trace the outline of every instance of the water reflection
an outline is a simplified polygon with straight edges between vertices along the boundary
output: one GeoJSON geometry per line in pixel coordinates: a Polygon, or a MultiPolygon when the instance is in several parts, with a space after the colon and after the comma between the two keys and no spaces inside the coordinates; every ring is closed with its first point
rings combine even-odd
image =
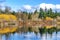
{"type": "Polygon", "coordinates": [[[49,33],[45,34],[42,35],[42,37],[40,33],[37,34],[37,35],[33,32],[29,32],[25,33],[20,33],[10,34],[6,35],[8,34],[0,35],[0,40],[60,40],[60,33],[59,31],[56,35],[56,32],[52,33],[52,35],[48,34],[49,33]]]}

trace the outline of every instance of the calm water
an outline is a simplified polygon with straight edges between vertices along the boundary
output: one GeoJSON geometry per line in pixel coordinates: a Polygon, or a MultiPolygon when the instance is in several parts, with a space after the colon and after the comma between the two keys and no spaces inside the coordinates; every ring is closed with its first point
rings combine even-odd
{"type": "Polygon", "coordinates": [[[28,32],[26,33],[18,33],[6,35],[0,35],[0,40],[60,40],[60,32],[58,32],[57,35],[55,31],[52,35],[51,35],[47,33],[48,34],[44,34],[41,36],[38,32],[37,36],[34,32],[28,32]]]}

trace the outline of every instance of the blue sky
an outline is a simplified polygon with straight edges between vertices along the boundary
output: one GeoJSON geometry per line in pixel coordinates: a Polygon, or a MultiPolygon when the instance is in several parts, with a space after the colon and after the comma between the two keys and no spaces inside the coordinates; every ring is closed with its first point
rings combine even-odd
{"type": "Polygon", "coordinates": [[[44,5],[47,6],[48,10],[49,9],[51,5],[51,8],[54,8],[57,4],[57,8],[60,9],[60,0],[6,0],[5,2],[1,3],[3,6],[10,6],[13,10],[24,9],[31,10],[35,10],[32,8],[36,8],[34,7],[38,8],[42,7],[44,9],[43,5],[44,7],[44,5]]]}
{"type": "Polygon", "coordinates": [[[60,1],[59,3],[60,0],[10,0],[6,0],[6,4],[8,4],[13,5],[11,4],[16,5],[18,5],[19,6],[27,4],[32,5],[37,5],[41,3],[47,3],[51,4],[49,3],[54,4],[60,4],[60,1]]]}

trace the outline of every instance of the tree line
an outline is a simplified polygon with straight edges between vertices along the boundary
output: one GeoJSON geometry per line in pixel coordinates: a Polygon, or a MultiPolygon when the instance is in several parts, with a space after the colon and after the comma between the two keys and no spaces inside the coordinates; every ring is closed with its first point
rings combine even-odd
{"type": "MultiPolygon", "coordinates": [[[[35,13],[32,12],[23,11],[19,10],[16,12],[11,10],[11,7],[6,6],[4,10],[3,11],[0,7],[0,14],[9,14],[16,15],[16,14],[20,13],[24,14],[28,16],[28,19],[31,19],[31,16],[32,14],[36,14],[36,13],[39,14],[38,18],[44,18],[48,17],[55,18],[58,16],[60,16],[60,12],[57,12],[56,9],[54,13],[53,11],[50,7],[50,9],[45,8],[45,9],[40,8],[39,13],[36,9],[34,12],[35,13]]],[[[18,16],[19,15],[17,15],[17,16],[18,16]]]]}

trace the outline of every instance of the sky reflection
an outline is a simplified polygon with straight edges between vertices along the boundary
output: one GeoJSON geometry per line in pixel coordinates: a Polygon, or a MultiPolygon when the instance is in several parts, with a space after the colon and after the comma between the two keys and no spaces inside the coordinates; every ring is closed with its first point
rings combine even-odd
{"type": "MultiPolygon", "coordinates": [[[[0,38],[0,39],[2,39],[2,40],[6,40],[6,38],[9,38],[7,40],[60,40],[60,32],[58,32],[57,35],[56,32],[53,33],[52,36],[50,34],[47,33],[47,34],[43,34],[42,36],[39,33],[37,35],[34,32],[28,32],[24,34],[23,32],[22,34],[16,33],[15,34],[11,34],[9,36],[3,35],[2,38],[0,38]]],[[[0,37],[1,37],[1,36],[0,37]]]]}

